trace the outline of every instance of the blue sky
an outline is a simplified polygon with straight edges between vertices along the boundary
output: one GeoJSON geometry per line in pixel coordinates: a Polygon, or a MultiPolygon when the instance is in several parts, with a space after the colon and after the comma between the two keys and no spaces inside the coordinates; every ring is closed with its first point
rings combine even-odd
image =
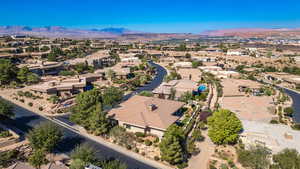
{"type": "Polygon", "coordinates": [[[199,0],[105,0],[11,0],[1,2],[0,11],[0,25],[15,25],[38,26],[60,26],[84,28],[124,27],[135,30],[150,32],[185,32],[198,33],[205,30],[231,28],[253,27],[276,28],[300,28],[300,0],[211,0],[207,1],[199,0]]]}

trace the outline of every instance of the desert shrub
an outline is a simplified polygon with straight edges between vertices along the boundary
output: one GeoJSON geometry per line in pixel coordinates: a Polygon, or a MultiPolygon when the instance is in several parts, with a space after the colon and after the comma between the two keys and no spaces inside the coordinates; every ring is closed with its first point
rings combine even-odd
{"type": "Polygon", "coordinates": [[[259,169],[268,168],[270,164],[269,157],[269,156],[271,153],[271,152],[268,148],[261,146],[253,146],[248,149],[250,150],[241,149],[237,151],[238,157],[238,162],[242,164],[243,167],[254,169],[259,169]]]}
{"type": "Polygon", "coordinates": [[[157,156],[155,156],[154,159],[155,161],[159,161],[161,159],[157,156]]]}
{"type": "Polygon", "coordinates": [[[295,124],[291,126],[292,128],[292,129],[296,130],[300,130],[300,124],[295,124]]]}
{"type": "Polygon", "coordinates": [[[228,164],[230,167],[231,168],[235,167],[235,165],[233,161],[232,160],[228,160],[228,164]]]}
{"type": "Polygon", "coordinates": [[[147,139],[148,140],[144,140],[146,141],[144,142],[146,146],[151,146],[152,144],[152,142],[151,141],[147,139]]]}
{"type": "Polygon", "coordinates": [[[12,136],[12,135],[9,131],[5,130],[4,131],[0,131],[0,138],[4,138],[12,136]]]}
{"type": "Polygon", "coordinates": [[[132,146],[130,145],[126,145],[126,148],[129,150],[133,149],[132,148],[132,146]]]}
{"type": "Polygon", "coordinates": [[[158,143],[159,142],[159,138],[157,136],[154,141],[154,143],[158,143]]]}
{"type": "Polygon", "coordinates": [[[145,137],[145,134],[141,132],[137,132],[136,131],[135,136],[140,137],[145,137]]]}
{"type": "Polygon", "coordinates": [[[228,166],[225,164],[221,164],[220,169],[228,169],[228,166]]]}
{"type": "Polygon", "coordinates": [[[30,102],[29,101],[28,106],[32,107],[34,105],[32,104],[34,103],[30,102]]]}
{"type": "Polygon", "coordinates": [[[210,164],[209,167],[209,169],[218,169],[212,164],[210,164]]]}
{"type": "Polygon", "coordinates": [[[280,123],[276,120],[271,120],[270,123],[273,124],[277,124],[280,123]]]}

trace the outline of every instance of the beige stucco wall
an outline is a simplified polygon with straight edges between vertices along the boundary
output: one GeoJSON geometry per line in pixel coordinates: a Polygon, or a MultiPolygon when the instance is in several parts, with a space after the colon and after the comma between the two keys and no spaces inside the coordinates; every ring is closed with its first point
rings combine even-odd
{"type": "Polygon", "coordinates": [[[152,128],[150,130],[150,134],[152,134],[158,136],[160,138],[162,138],[163,134],[164,136],[164,131],[159,130],[152,128]]]}
{"type": "MultiPolygon", "coordinates": [[[[121,126],[125,128],[126,128],[127,131],[135,133],[136,132],[140,132],[145,133],[145,131],[146,133],[145,128],[140,127],[132,125],[127,123],[121,122],[119,120],[118,124],[119,122],[119,126],[121,126]],[[130,126],[129,128],[126,126],[130,126]]],[[[157,129],[153,128],[149,128],[151,129],[148,129],[147,134],[152,134],[158,136],[159,138],[163,138],[162,137],[164,133],[164,131],[157,129]]]]}

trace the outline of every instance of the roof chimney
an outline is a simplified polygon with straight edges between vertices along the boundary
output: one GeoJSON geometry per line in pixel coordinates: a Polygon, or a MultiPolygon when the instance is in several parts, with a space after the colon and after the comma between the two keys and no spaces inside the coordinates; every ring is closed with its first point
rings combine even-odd
{"type": "Polygon", "coordinates": [[[150,111],[154,111],[157,107],[153,104],[149,104],[148,107],[148,108],[150,111]]]}

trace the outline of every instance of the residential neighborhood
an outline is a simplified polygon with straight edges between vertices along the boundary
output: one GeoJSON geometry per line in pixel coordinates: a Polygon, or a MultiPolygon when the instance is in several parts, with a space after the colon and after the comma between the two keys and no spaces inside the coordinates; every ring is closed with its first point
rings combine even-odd
{"type": "MultiPolygon", "coordinates": [[[[115,2],[74,2],[74,7],[68,6],[63,2],[44,3],[27,2],[46,10],[39,17],[49,18],[49,25],[61,19],[65,22],[74,21],[71,25],[59,26],[42,26],[28,22],[21,22],[15,25],[30,25],[28,26],[5,26],[5,20],[0,18],[0,168],[8,169],[202,169],[300,169],[300,66],[300,30],[294,27],[280,28],[276,24],[271,28],[259,25],[255,28],[221,27],[228,22],[219,21],[213,30],[204,30],[200,33],[188,33],[193,22],[186,18],[184,24],[166,20],[186,17],[193,18],[189,10],[183,9],[182,15],[175,17],[178,12],[177,2],[167,3],[177,11],[160,16],[160,9],[154,9],[150,18],[149,11],[142,4],[152,8],[152,4],[115,2]],[[138,19],[142,16],[149,19],[144,24],[128,23],[130,29],[109,27],[103,28],[97,24],[107,19],[105,26],[118,25],[133,18],[138,19]],[[164,24],[176,25],[161,30],[158,21],[150,25],[158,16],[164,24]],[[49,10],[53,16],[62,13],[61,18],[50,18],[49,10]],[[57,4],[57,12],[49,9],[53,4],[57,4]],[[130,30],[143,27],[144,31],[130,30]],[[122,20],[116,15],[125,15],[122,20]],[[89,25],[80,25],[84,20],[89,25]],[[94,7],[100,10],[86,10],[94,7]],[[98,22],[90,22],[95,17],[98,22]],[[132,14],[129,18],[126,11],[132,14]],[[103,8],[106,3],[111,4],[103,8]]],[[[164,2],[156,2],[157,6],[170,11],[164,2]]],[[[226,4],[221,4],[227,12],[236,9],[226,4]]],[[[195,10],[194,3],[201,7],[198,1],[185,6],[195,10]]],[[[209,2],[203,2],[209,9],[216,4],[209,2]]],[[[244,2],[228,3],[234,5],[244,4],[242,8],[249,5],[244,2]]],[[[39,22],[35,16],[31,22],[39,22]]],[[[210,14],[217,18],[223,15],[210,14]]],[[[37,10],[34,6],[28,12],[37,10]]],[[[209,22],[201,25],[209,27],[209,22]]],[[[242,12],[237,10],[237,15],[242,12]]]]}

